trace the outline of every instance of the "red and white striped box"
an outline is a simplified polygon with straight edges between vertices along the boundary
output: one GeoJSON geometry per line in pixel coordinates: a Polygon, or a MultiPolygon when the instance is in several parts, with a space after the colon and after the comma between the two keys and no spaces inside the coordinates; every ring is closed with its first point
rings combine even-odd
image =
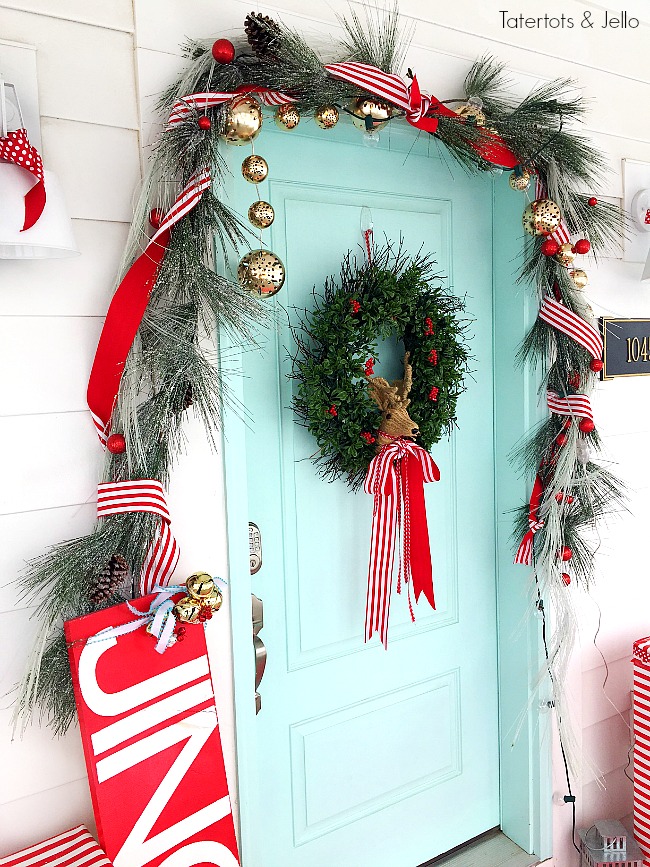
{"type": "Polygon", "coordinates": [[[81,825],[59,835],[52,837],[47,840],[0,859],[1,867],[51,867],[112,867],[111,863],[85,826],[81,825]]]}
{"type": "Polygon", "coordinates": [[[650,636],[635,641],[633,647],[634,687],[633,692],[634,738],[634,835],[644,854],[644,867],[650,867],[650,636]]]}

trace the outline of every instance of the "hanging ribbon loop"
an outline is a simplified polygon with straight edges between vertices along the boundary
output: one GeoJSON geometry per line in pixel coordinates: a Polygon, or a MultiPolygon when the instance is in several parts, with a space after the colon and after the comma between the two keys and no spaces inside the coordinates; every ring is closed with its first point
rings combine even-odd
{"type": "Polygon", "coordinates": [[[537,474],[535,480],[529,503],[529,529],[523,537],[516,554],[514,561],[515,564],[521,564],[529,566],[532,564],[533,542],[534,536],[536,532],[543,528],[545,522],[539,519],[539,510],[543,495],[543,484],[541,476],[537,474]]]}
{"type": "Polygon", "coordinates": [[[46,202],[46,195],[44,181],[44,171],[41,157],[36,148],[30,143],[26,129],[20,129],[9,132],[6,137],[0,139],[0,160],[7,161],[28,172],[35,178],[36,182],[24,196],[25,214],[22,231],[29,229],[38,221],[44,209],[46,202]]]}
{"type": "Polygon", "coordinates": [[[121,636],[136,631],[142,627],[151,624],[150,631],[156,639],[155,650],[162,654],[171,644],[177,617],[173,613],[174,604],[173,596],[186,592],[186,587],[178,585],[163,587],[159,585],[155,585],[152,590],[156,594],[147,611],[143,612],[128,603],[129,610],[135,615],[135,619],[127,623],[117,626],[104,629],[89,638],[86,643],[90,644],[110,639],[116,639],[121,636]]]}

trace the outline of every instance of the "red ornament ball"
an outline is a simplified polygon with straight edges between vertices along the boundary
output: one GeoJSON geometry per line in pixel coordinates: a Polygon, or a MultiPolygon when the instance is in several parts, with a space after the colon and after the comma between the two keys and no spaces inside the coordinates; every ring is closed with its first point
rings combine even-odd
{"type": "Polygon", "coordinates": [[[205,130],[209,130],[211,127],[211,121],[209,117],[204,115],[198,118],[198,125],[200,129],[205,130]]]}
{"type": "Polygon", "coordinates": [[[562,492],[558,492],[555,498],[558,503],[565,502],[570,505],[574,502],[574,497],[571,495],[566,495],[562,492]]]}
{"type": "Polygon", "coordinates": [[[547,239],[540,245],[540,250],[542,254],[548,257],[555,256],[559,252],[560,246],[558,242],[552,239],[547,239]]]}
{"type": "Polygon", "coordinates": [[[214,41],[211,51],[213,57],[215,61],[221,64],[229,64],[235,59],[235,48],[232,42],[224,38],[214,41]]]}
{"type": "Polygon", "coordinates": [[[598,203],[598,201],[596,197],[590,197],[588,200],[588,205],[592,207],[596,206],[598,203]]]}
{"type": "Polygon", "coordinates": [[[569,574],[567,573],[562,573],[561,577],[564,585],[568,587],[569,586],[571,582],[571,578],[569,574]]]}
{"type": "Polygon", "coordinates": [[[590,363],[590,368],[593,372],[598,373],[602,370],[604,366],[604,362],[600,359],[593,359],[590,363]]]}
{"type": "Polygon", "coordinates": [[[563,446],[567,443],[568,438],[566,434],[562,433],[560,433],[556,438],[556,442],[558,446],[562,447],[563,446]]]}
{"type": "Polygon", "coordinates": [[[126,444],[124,436],[121,434],[113,434],[108,437],[107,446],[108,451],[113,454],[123,454],[126,450],[126,444]]]}
{"type": "Polygon", "coordinates": [[[149,222],[151,226],[155,229],[159,228],[162,222],[164,214],[159,208],[155,208],[150,211],[149,216],[149,222]]]}
{"type": "Polygon", "coordinates": [[[559,553],[559,556],[562,561],[565,562],[569,561],[572,557],[572,553],[573,553],[571,548],[567,546],[563,546],[559,553]]]}
{"type": "Polygon", "coordinates": [[[582,433],[587,434],[593,432],[595,429],[595,425],[592,419],[586,418],[582,418],[579,424],[579,429],[582,433]]]}
{"type": "Polygon", "coordinates": [[[579,239],[575,244],[573,248],[574,252],[580,255],[585,255],[590,251],[591,247],[589,240],[585,239],[579,239]]]}

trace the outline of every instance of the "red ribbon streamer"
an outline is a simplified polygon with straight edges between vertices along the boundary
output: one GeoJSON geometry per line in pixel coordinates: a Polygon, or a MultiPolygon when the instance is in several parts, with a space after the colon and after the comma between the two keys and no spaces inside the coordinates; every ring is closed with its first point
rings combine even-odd
{"type": "Polygon", "coordinates": [[[435,610],[435,605],[430,552],[423,483],[440,480],[440,471],[426,450],[409,440],[397,439],[383,447],[370,463],[364,484],[364,490],[374,496],[374,507],[369,564],[365,632],[367,642],[377,630],[383,644],[387,648],[390,597],[392,589],[393,562],[398,528],[402,529],[398,589],[399,593],[402,575],[406,584],[412,579],[416,602],[422,592],[435,610]]]}
{"type": "MultiPolygon", "coordinates": [[[[406,119],[413,126],[434,135],[438,128],[440,116],[453,117],[462,122],[454,111],[420,90],[417,77],[413,77],[410,89],[399,76],[384,72],[376,67],[364,63],[348,62],[325,65],[325,69],[332,77],[351,83],[380,98],[388,101],[405,111],[406,119]]],[[[505,168],[513,168],[521,162],[508,147],[500,136],[483,129],[481,137],[470,145],[483,159],[495,165],[505,168]]]]}
{"type": "Polygon", "coordinates": [[[168,585],[179,560],[180,549],[170,527],[171,518],[166,502],[161,482],[155,479],[140,479],[109,483],[99,483],[98,488],[97,518],[133,512],[145,512],[157,515],[161,519],[144,561],[140,577],[139,591],[141,596],[151,593],[156,585],[164,586],[168,585]]]}
{"type": "Polygon", "coordinates": [[[529,503],[529,529],[524,535],[517,552],[514,561],[515,564],[521,564],[530,566],[532,562],[533,542],[534,534],[544,526],[544,521],[539,520],[539,510],[543,495],[543,483],[539,472],[536,476],[529,503]]]}
{"type": "Polygon", "coordinates": [[[100,337],[88,384],[87,401],[100,441],[105,445],[125,363],[146,308],[169,242],[171,227],[196,206],[211,182],[210,170],[206,168],[192,176],[142,253],[135,261],[124,277],[113,296],[100,337]]]}
{"type": "Polygon", "coordinates": [[[21,232],[31,228],[40,218],[46,203],[46,195],[44,181],[44,171],[41,157],[37,150],[29,141],[26,129],[19,129],[8,133],[5,138],[0,138],[0,159],[12,163],[28,172],[36,179],[36,184],[24,195],[25,213],[24,223],[21,232]]]}

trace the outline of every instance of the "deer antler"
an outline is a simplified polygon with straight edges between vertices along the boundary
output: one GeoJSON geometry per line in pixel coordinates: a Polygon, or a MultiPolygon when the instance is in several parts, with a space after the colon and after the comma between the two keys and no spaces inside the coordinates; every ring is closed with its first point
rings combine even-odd
{"type": "Polygon", "coordinates": [[[404,358],[404,376],[402,380],[397,380],[392,384],[397,387],[399,396],[402,403],[406,408],[410,403],[408,396],[412,387],[412,367],[409,362],[410,352],[406,352],[404,358]]]}
{"type": "Polygon", "coordinates": [[[374,377],[368,380],[368,389],[371,397],[377,404],[382,411],[396,405],[400,400],[398,387],[394,384],[390,384],[383,377],[374,377]]]}

